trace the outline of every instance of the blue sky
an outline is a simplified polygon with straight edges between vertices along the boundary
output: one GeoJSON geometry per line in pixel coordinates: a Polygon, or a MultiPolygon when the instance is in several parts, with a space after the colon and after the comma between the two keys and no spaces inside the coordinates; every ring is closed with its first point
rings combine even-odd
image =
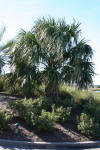
{"type": "Polygon", "coordinates": [[[43,16],[52,16],[56,18],[65,18],[66,22],[69,23],[73,21],[73,19],[82,23],[80,27],[82,29],[82,33],[83,37],[85,37],[88,42],[92,47],[94,50],[94,56],[93,60],[95,64],[95,71],[98,75],[95,76],[94,81],[95,84],[100,84],[100,49],[99,51],[100,45],[100,41],[99,43],[100,37],[100,0],[0,0],[0,26],[5,25],[6,27],[6,31],[5,35],[3,39],[4,42],[10,39],[14,38],[21,28],[28,30],[31,28],[35,20],[43,16]]]}

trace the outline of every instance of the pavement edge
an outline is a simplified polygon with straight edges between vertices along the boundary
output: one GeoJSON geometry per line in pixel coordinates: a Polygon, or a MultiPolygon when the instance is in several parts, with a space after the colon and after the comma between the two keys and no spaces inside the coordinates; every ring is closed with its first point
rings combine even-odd
{"type": "Polygon", "coordinates": [[[82,147],[86,148],[85,147],[87,148],[100,146],[100,141],[93,141],[79,142],[35,142],[23,141],[9,140],[4,139],[0,139],[0,145],[1,145],[5,146],[3,145],[12,146],[26,146],[36,148],[65,148],[69,147],[74,148],[84,148],[82,147]]]}

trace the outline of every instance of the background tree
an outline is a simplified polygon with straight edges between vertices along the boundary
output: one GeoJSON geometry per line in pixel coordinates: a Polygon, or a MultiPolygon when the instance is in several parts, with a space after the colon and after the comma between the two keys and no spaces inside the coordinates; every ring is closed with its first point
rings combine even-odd
{"type": "MultiPolygon", "coordinates": [[[[0,74],[1,74],[3,66],[5,65],[5,59],[3,55],[3,52],[1,52],[0,55],[0,74]]],[[[3,27],[2,29],[1,27],[0,36],[0,43],[5,32],[5,27],[3,27]]],[[[1,43],[0,48],[1,51],[3,49],[3,45],[1,43]]]]}

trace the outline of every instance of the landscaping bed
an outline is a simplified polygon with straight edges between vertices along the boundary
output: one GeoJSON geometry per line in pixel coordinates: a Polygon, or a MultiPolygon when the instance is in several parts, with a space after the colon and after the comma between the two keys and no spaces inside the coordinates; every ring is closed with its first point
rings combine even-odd
{"type": "MultiPolygon", "coordinates": [[[[66,124],[63,126],[59,124],[56,123],[54,126],[53,130],[50,132],[39,132],[38,134],[33,131],[35,130],[29,127],[29,126],[25,124],[25,122],[17,117],[14,117],[10,123],[9,126],[10,126],[10,130],[6,131],[0,131],[0,138],[3,139],[19,140],[32,141],[37,142],[46,141],[59,142],[63,142],[70,141],[68,142],[77,141],[86,141],[90,139],[84,136],[78,132],[75,125],[70,122],[66,124]],[[19,129],[19,133],[17,134],[14,133],[15,127],[15,123],[18,122],[20,124],[19,129]]],[[[13,97],[13,96],[1,93],[0,96],[0,108],[7,109],[5,110],[9,113],[11,113],[11,110],[8,109],[8,102],[14,100],[18,99],[18,97],[13,97]]]]}
{"type": "MultiPolygon", "coordinates": [[[[74,104],[70,101],[64,101],[64,105],[61,100],[60,102],[58,99],[58,104],[55,103],[51,108],[51,100],[46,98],[38,98],[33,100],[31,99],[20,99],[19,97],[15,97],[8,94],[1,93],[0,96],[0,108],[2,109],[6,109],[3,111],[8,113],[7,114],[12,116],[11,119],[8,124],[9,128],[5,130],[1,129],[0,130],[0,138],[3,139],[28,141],[39,142],[79,142],[100,139],[96,137],[95,138],[96,123],[93,117],[91,118],[90,119],[87,112],[91,112],[92,115],[91,107],[95,111],[96,106],[92,107],[94,104],[97,105],[97,101],[95,102],[96,101],[90,99],[88,104],[88,99],[84,105],[84,101],[83,99],[82,102],[85,107],[86,108],[82,110],[82,106],[78,104],[74,106],[74,104]],[[15,134],[15,124],[19,122],[19,133],[15,134]],[[79,125],[77,121],[77,116],[79,116],[78,121],[79,119],[79,125]],[[57,105],[57,108],[54,106],[57,105]],[[73,108],[72,110],[69,108],[73,108]],[[66,107],[61,107],[64,106],[66,107]],[[53,110],[50,109],[52,108],[53,110]],[[85,122],[85,127],[84,125],[85,122]],[[82,130],[77,130],[80,129],[82,130]]],[[[72,98],[68,94],[67,92],[67,97],[72,98]]],[[[7,118],[6,114],[4,118],[7,118]]],[[[99,112],[98,108],[96,111],[98,110],[98,112],[99,112]]]]}

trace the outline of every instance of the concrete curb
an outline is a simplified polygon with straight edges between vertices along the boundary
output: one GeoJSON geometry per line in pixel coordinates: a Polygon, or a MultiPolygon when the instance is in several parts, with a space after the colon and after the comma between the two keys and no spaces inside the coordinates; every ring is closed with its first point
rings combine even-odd
{"type": "Polygon", "coordinates": [[[35,142],[21,141],[10,140],[0,139],[0,145],[5,146],[5,145],[8,146],[24,146],[24,147],[26,146],[34,148],[50,148],[48,149],[53,148],[65,148],[69,147],[74,148],[83,148],[83,147],[85,148],[96,147],[100,146],[100,141],[93,141],[79,142],[35,142]]]}

